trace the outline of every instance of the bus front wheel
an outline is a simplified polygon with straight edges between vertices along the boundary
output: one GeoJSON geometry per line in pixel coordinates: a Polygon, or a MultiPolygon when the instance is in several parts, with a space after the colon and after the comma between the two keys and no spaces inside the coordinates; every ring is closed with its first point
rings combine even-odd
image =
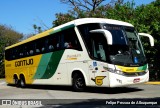
{"type": "Polygon", "coordinates": [[[85,81],[83,75],[76,73],[73,75],[73,79],[72,82],[73,80],[72,84],[74,91],[79,92],[84,91],[85,87],[85,81]]]}

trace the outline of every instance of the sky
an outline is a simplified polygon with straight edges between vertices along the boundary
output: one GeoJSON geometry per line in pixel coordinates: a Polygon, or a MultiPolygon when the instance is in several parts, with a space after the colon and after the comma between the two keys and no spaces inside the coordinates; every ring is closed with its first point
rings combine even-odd
{"type": "MultiPolygon", "coordinates": [[[[0,0],[0,24],[10,26],[19,33],[28,34],[34,33],[33,24],[35,24],[39,26],[43,25],[42,28],[43,29],[47,29],[52,27],[52,22],[56,19],[55,16],[56,13],[65,13],[69,10],[71,9],[69,5],[64,4],[59,1],[61,0],[0,0]]],[[[134,0],[136,4],[136,5],[147,4],[155,0],[134,0]]],[[[131,0],[123,0],[126,1],[133,1],[131,0]]],[[[109,1],[111,0],[107,0],[105,1],[109,1]]]]}

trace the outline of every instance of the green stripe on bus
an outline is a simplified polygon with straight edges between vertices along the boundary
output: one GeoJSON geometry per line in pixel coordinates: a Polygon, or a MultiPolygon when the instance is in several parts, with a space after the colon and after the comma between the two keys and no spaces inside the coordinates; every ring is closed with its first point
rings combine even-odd
{"type": "Polygon", "coordinates": [[[138,66],[138,70],[146,70],[147,68],[147,63],[146,65],[139,67],[138,66]]]}
{"type": "Polygon", "coordinates": [[[51,34],[58,33],[58,32],[71,28],[76,26],[73,24],[70,25],[66,26],[57,30],[53,30],[53,31],[48,34],[51,34]]]}
{"type": "Polygon", "coordinates": [[[52,34],[57,33],[61,31],[60,29],[56,30],[55,30],[49,33],[50,34],[52,34]]]}
{"type": "Polygon", "coordinates": [[[66,26],[60,29],[62,30],[62,31],[67,29],[75,27],[75,25],[73,24],[66,26]]]}
{"type": "Polygon", "coordinates": [[[53,52],[47,67],[45,73],[41,78],[42,79],[48,79],[52,77],[55,73],[59,64],[60,61],[64,52],[64,50],[59,51],[53,52]]]}
{"type": "Polygon", "coordinates": [[[39,64],[37,70],[35,74],[34,79],[40,79],[44,74],[46,70],[48,64],[52,55],[52,53],[46,53],[48,54],[43,54],[42,56],[39,64]]]}

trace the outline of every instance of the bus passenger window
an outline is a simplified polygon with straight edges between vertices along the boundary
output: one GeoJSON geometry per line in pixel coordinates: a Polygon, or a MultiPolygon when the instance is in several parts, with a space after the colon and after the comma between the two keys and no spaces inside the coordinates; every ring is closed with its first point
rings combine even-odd
{"type": "Polygon", "coordinates": [[[20,55],[21,58],[23,55],[23,53],[18,54],[20,55]]]}
{"type": "Polygon", "coordinates": [[[16,56],[15,52],[15,48],[13,48],[12,51],[12,59],[15,59],[16,58],[15,54],[16,56]]]}
{"type": "Polygon", "coordinates": [[[49,49],[51,52],[54,48],[53,45],[49,45],[49,49]]]}
{"type": "Polygon", "coordinates": [[[46,47],[48,52],[49,52],[53,51],[54,47],[53,46],[53,41],[52,37],[48,37],[45,43],[46,43],[46,47]]]}
{"type": "Polygon", "coordinates": [[[69,28],[71,29],[68,29],[64,31],[62,37],[61,35],[62,40],[61,38],[62,44],[63,45],[65,49],[71,49],[82,50],[80,43],[76,34],[76,33],[73,28],[69,28]]]}
{"type": "Polygon", "coordinates": [[[40,53],[40,50],[38,49],[36,49],[36,53],[40,53]]]}
{"type": "Polygon", "coordinates": [[[56,46],[58,50],[59,47],[59,43],[58,42],[56,46]]]}
{"type": "Polygon", "coordinates": [[[64,45],[65,48],[73,48],[72,45],[72,43],[70,42],[65,42],[64,45]]]}
{"type": "Polygon", "coordinates": [[[45,52],[45,47],[42,47],[41,51],[44,52],[45,52]]]}
{"type": "Polygon", "coordinates": [[[33,55],[34,51],[32,50],[30,50],[30,55],[33,55]]]}

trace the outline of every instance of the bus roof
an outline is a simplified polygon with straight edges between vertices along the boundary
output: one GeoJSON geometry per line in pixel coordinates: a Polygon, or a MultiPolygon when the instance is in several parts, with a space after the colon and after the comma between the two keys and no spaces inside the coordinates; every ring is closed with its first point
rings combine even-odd
{"type": "Polygon", "coordinates": [[[74,20],[74,24],[76,25],[80,25],[90,23],[104,23],[111,24],[120,25],[129,26],[133,27],[133,25],[129,23],[117,20],[110,19],[100,18],[81,18],[83,19],[78,19],[74,20]]]}
{"type": "Polygon", "coordinates": [[[9,49],[22,44],[38,39],[49,35],[53,33],[61,31],[67,28],[72,26],[76,26],[89,23],[104,23],[111,24],[120,25],[133,27],[133,25],[129,23],[121,21],[111,19],[97,18],[80,18],[82,19],[77,19],[61,25],[54,28],[52,28],[48,30],[38,34],[27,39],[20,42],[7,47],[4,49],[9,49]]]}

